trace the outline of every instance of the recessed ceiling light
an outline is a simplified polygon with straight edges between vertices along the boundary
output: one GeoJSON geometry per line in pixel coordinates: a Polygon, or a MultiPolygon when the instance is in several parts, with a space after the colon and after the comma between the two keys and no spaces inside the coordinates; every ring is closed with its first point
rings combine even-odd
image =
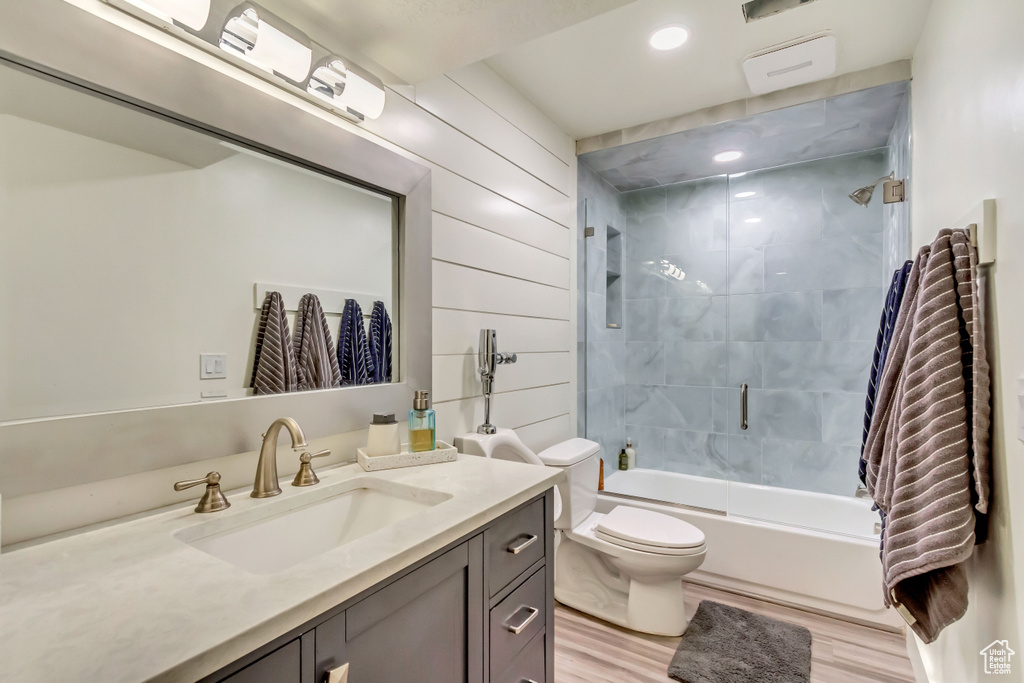
{"type": "Polygon", "coordinates": [[[728,162],[740,159],[743,155],[742,151],[733,150],[729,150],[718,153],[713,156],[713,160],[717,162],[728,162]]]}
{"type": "Polygon", "coordinates": [[[737,198],[747,198],[756,195],[756,192],[752,191],[743,191],[745,192],[740,192],[734,195],[737,198]]]}
{"type": "Polygon", "coordinates": [[[751,218],[745,219],[746,224],[747,223],[757,223],[761,222],[762,219],[758,217],[753,217],[751,218]]]}
{"type": "Polygon", "coordinates": [[[688,30],[682,26],[674,25],[664,27],[659,29],[652,34],[649,39],[649,43],[652,48],[659,50],[671,50],[679,47],[685,43],[689,36],[688,30]]]}

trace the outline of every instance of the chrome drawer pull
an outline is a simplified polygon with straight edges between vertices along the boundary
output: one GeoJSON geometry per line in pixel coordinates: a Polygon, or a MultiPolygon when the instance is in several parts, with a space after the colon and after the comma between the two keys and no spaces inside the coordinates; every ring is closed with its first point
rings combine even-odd
{"type": "Polygon", "coordinates": [[[521,683],[536,683],[538,682],[533,679],[522,679],[521,683]]]}
{"type": "Polygon", "coordinates": [[[513,554],[518,554],[538,540],[538,536],[534,535],[530,535],[527,539],[521,542],[508,546],[507,551],[513,554]]]}
{"type": "Polygon", "coordinates": [[[513,626],[507,622],[505,624],[506,628],[511,632],[515,634],[519,634],[536,618],[540,611],[537,608],[529,607],[524,607],[517,611],[516,613],[523,609],[527,609],[528,616],[517,625],[513,626]]]}

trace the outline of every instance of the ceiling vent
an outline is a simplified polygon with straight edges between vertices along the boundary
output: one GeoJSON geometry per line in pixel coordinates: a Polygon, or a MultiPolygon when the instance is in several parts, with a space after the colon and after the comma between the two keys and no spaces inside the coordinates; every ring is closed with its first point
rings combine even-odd
{"type": "Polygon", "coordinates": [[[751,0],[742,5],[742,9],[745,20],[747,23],[784,12],[810,3],[816,0],[751,0]]]}
{"type": "Polygon", "coordinates": [[[751,91],[755,94],[763,94],[823,79],[832,75],[836,69],[836,39],[834,35],[824,34],[753,55],[744,60],[743,69],[751,91]]]}

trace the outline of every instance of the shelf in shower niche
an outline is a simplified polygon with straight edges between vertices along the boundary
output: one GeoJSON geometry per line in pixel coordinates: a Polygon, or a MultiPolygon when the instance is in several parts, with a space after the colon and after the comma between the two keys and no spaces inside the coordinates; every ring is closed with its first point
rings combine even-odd
{"type": "Polygon", "coordinates": [[[607,272],[607,280],[613,280],[621,277],[621,273],[608,269],[607,272]]]}

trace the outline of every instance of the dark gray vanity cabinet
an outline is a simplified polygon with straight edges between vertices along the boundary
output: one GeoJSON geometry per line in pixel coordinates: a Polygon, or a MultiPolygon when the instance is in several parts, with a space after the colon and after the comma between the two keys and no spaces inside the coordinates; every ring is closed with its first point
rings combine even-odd
{"type": "Polygon", "coordinates": [[[381,683],[413,681],[420,683],[553,683],[553,536],[552,495],[549,491],[339,606],[207,678],[202,683],[324,683],[332,670],[348,665],[348,683],[381,683]]]}

